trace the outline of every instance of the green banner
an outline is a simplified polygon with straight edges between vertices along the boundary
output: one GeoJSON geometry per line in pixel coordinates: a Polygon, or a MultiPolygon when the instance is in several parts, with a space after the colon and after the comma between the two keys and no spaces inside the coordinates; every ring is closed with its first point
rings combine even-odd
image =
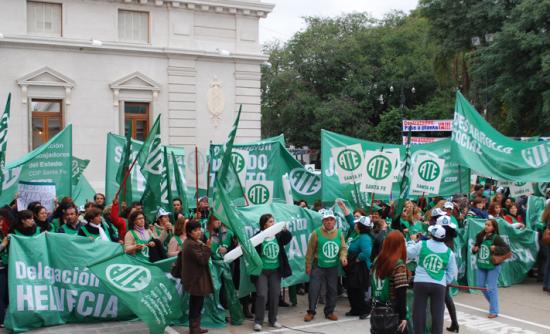
{"type": "MultiPolygon", "coordinates": [[[[321,138],[322,196],[323,203],[331,203],[337,198],[342,198],[356,206],[366,207],[370,200],[370,194],[360,190],[360,177],[362,173],[363,159],[366,151],[388,151],[399,150],[400,160],[396,170],[401,171],[406,152],[405,146],[372,142],[335,133],[322,129],[321,138]],[[349,177],[344,178],[338,176],[337,169],[349,177]],[[333,158],[333,152],[338,152],[338,156],[333,158]]],[[[449,196],[459,193],[469,192],[470,173],[469,169],[460,167],[458,163],[451,158],[450,138],[432,143],[420,145],[411,145],[411,163],[413,164],[422,157],[431,157],[445,160],[444,168],[439,191],[440,196],[449,196]]],[[[396,173],[394,179],[391,198],[399,198],[402,173],[396,173]]],[[[376,199],[387,199],[391,196],[376,195],[376,199]]],[[[420,193],[413,194],[409,193],[409,197],[419,197],[420,193]]],[[[411,175],[407,175],[409,182],[411,175]]]]}
{"type": "MultiPolygon", "coordinates": [[[[498,282],[499,286],[505,287],[522,282],[526,276],[527,273],[535,263],[539,247],[536,232],[530,229],[516,229],[503,219],[498,219],[499,234],[510,247],[514,256],[503,263],[498,282]]],[[[484,228],[485,220],[481,219],[468,219],[466,222],[467,226],[464,234],[467,238],[466,257],[468,260],[466,271],[468,286],[477,286],[476,281],[476,272],[477,266],[476,262],[477,256],[471,253],[475,242],[476,235],[484,228]]]]}
{"type": "Polygon", "coordinates": [[[162,334],[167,326],[178,321],[182,316],[182,300],[176,289],[174,282],[166,276],[165,272],[153,264],[142,262],[133,257],[126,254],[118,254],[118,255],[89,266],[90,270],[111,293],[115,295],[137,315],[148,327],[151,334],[162,334]]]}
{"type": "Polygon", "coordinates": [[[73,186],[72,195],[74,203],[78,206],[84,205],[87,202],[93,201],[94,196],[96,192],[90,184],[86,177],[83,175],[79,178],[79,182],[73,186]]]}
{"type": "MultiPolygon", "coordinates": [[[[7,145],[8,123],[10,115],[11,94],[9,92],[4,111],[0,120],[0,185],[4,184],[3,183],[4,174],[1,172],[4,170],[6,157],[7,145]]],[[[2,192],[2,187],[0,187],[0,195],[2,192]]]]}
{"type": "MultiPolygon", "coordinates": [[[[239,170],[239,165],[243,168],[241,177],[241,181],[245,187],[266,181],[273,184],[272,192],[269,197],[275,202],[285,203],[285,195],[282,178],[284,174],[288,174],[294,200],[299,200],[303,199],[307,201],[309,205],[313,205],[316,200],[321,198],[321,181],[319,176],[309,171],[305,170],[304,166],[293,157],[284,146],[280,136],[254,143],[239,145],[234,145],[233,156],[235,168],[239,170]]],[[[216,174],[221,164],[222,149],[222,145],[212,145],[211,151],[213,156],[211,160],[211,184],[213,184],[216,174]]]]}
{"type": "Polygon", "coordinates": [[[466,166],[482,174],[498,180],[509,180],[527,182],[543,182],[550,181],[550,141],[542,142],[533,142],[519,141],[505,136],[492,127],[474,108],[459,91],[457,91],[453,124],[451,149],[453,157],[456,161],[460,161],[466,166]]]}
{"type": "Polygon", "coordinates": [[[19,181],[32,182],[52,182],[56,184],[56,191],[58,199],[64,196],[71,196],[72,190],[72,125],[68,124],[65,128],[46,143],[17,160],[6,164],[4,175],[3,189],[0,199],[0,204],[4,205],[12,201],[17,191],[19,181]]]}
{"type": "Polygon", "coordinates": [[[6,316],[5,327],[18,333],[36,328],[75,322],[103,322],[113,320],[129,319],[133,317],[132,312],[120,300],[117,296],[107,292],[97,277],[86,268],[87,264],[122,253],[122,249],[119,244],[100,240],[93,241],[88,238],[54,233],[43,233],[33,237],[10,235],[9,262],[8,280],[10,301],[6,316]]]}
{"type": "Polygon", "coordinates": [[[541,217],[545,207],[545,198],[538,196],[529,196],[528,198],[526,216],[525,223],[527,227],[533,230],[536,230],[538,226],[542,225],[542,221],[541,217]]]}

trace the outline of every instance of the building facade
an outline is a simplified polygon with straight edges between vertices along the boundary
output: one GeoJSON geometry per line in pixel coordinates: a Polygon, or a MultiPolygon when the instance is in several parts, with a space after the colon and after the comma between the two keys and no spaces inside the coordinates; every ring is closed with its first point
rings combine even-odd
{"type": "Polygon", "coordinates": [[[251,0],[2,0],[0,14],[0,105],[4,103],[7,92],[12,92],[11,115],[9,123],[7,161],[16,159],[48,140],[68,124],[73,124],[73,153],[75,157],[92,160],[85,173],[94,188],[100,192],[104,188],[106,141],[108,132],[120,134],[131,131],[134,138],[143,140],[157,115],[161,114],[161,131],[163,144],[185,147],[186,152],[193,152],[196,145],[204,151],[211,142],[220,143],[224,141],[234,121],[238,107],[243,106],[237,142],[260,140],[260,65],[266,61],[259,42],[259,20],[269,14],[274,5],[251,0]]]}

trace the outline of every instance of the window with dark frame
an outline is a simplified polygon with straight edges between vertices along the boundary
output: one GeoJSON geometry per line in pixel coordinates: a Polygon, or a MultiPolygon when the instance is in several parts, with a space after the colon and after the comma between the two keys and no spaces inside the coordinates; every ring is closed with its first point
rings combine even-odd
{"type": "Polygon", "coordinates": [[[145,102],[124,102],[124,112],[125,136],[131,128],[131,137],[134,139],[144,141],[148,135],[149,127],[149,103],[145,102]]]}
{"type": "Polygon", "coordinates": [[[32,150],[43,144],[53,137],[63,129],[63,117],[62,100],[38,99],[31,99],[31,110],[32,142],[32,150]]]}

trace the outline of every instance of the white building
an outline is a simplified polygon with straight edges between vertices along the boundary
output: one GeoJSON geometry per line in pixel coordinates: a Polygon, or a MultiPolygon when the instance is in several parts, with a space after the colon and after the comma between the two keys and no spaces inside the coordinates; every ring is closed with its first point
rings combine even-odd
{"type": "Polygon", "coordinates": [[[73,156],[92,160],[85,173],[96,191],[104,188],[106,138],[108,132],[124,134],[125,124],[133,123],[134,138],[143,139],[156,116],[162,112],[161,133],[165,144],[184,147],[190,153],[195,145],[205,149],[211,141],[224,142],[241,103],[243,108],[238,134],[240,142],[260,139],[260,64],[266,61],[259,44],[259,19],[265,17],[273,9],[273,5],[250,0],[0,0],[0,103],[2,107],[8,92],[13,93],[9,126],[7,162],[16,159],[47,140],[69,123],[73,124],[73,156]]]}

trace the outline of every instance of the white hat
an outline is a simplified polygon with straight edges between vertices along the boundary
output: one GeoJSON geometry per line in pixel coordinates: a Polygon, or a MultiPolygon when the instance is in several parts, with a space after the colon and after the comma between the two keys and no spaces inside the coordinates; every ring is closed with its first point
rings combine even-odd
{"type": "Polygon", "coordinates": [[[497,193],[504,193],[504,188],[502,187],[498,187],[496,190],[497,193]]]}
{"type": "Polygon", "coordinates": [[[438,239],[444,239],[446,235],[446,232],[444,228],[440,225],[433,225],[428,228],[429,233],[435,238],[438,239]]]}
{"type": "Polygon", "coordinates": [[[444,212],[439,208],[434,208],[431,213],[433,218],[434,217],[445,215],[447,214],[444,212]]]}
{"type": "Polygon", "coordinates": [[[337,217],[334,214],[333,210],[329,209],[323,209],[319,210],[320,215],[321,213],[322,219],[323,220],[324,220],[328,218],[332,218],[334,219],[337,217]]]}
{"type": "Polygon", "coordinates": [[[445,202],[444,207],[446,209],[454,209],[454,204],[452,202],[448,201],[449,202],[445,202]]]}
{"type": "Polygon", "coordinates": [[[156,217],[157,219],[163,216],[167,216],[172,214],[171,213],[167,211],[162,208],[160,208],[157,213],[156,217]]]}
{"type": "Polygon", "coordinates": [[[366,227],[373,227],[373,223],[369,217],[363,216],[361,216],[353,221],[356,223],[357,225],[357,223],[361,224],[366,227]]]}
{"type": "Polygon", "coordinates": [[[437,219],[435,224],[437,225],[444,226],[448,226],[452,228],[452,229],[456,229],[456,224],[452,223],[452,222],[449,216],[443,215],[445,216],[441,216],[437,219]]]}
{"type": "Polygon", "coordinates": [[[85,212],[86,210],[85,211],[85,207],[86,206],[82,205],[78,207],[78,211],[81,212],[85,212]]]}

